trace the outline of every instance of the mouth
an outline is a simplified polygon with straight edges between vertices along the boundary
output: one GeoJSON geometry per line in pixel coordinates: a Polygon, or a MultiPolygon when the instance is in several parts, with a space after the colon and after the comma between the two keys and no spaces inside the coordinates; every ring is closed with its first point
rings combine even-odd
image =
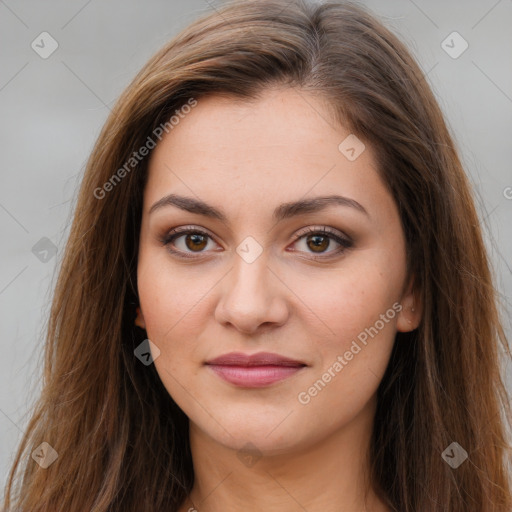
{"type": "Polygon", "coordinates": [[[234,385],[242,387],[253,388],[268,386],[276,382],[286,379],[299,372],[308,365],[303,362],[276,354],[268,353],[259,353],[251,355],[233,352],[216,358],[205,363],[215,374],[224,380],[234,385]]]}

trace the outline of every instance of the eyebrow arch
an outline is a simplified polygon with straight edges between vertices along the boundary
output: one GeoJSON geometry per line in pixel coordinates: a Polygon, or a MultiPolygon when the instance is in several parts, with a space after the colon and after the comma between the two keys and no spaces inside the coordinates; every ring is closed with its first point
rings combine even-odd
{"type": "MultiPolygon", "coordinates": [[[[369,217],[369,213],[361,204],[354,200],[340,195],[330,195],[317,197],[284,203],[275,208],[273,215],[274,221],[278,222],[298,215],[312,213],[320,211],[332,205],[338,205],[353,208],[369,217]]],[[[163,197],[152,205],[149,211],[149,214],[164,207],[172,205],[188,212],[214,218],[227,224],[227,217],[222,211],[200,200],[193,198],[174,194],[170,194],[163,197]]]]}

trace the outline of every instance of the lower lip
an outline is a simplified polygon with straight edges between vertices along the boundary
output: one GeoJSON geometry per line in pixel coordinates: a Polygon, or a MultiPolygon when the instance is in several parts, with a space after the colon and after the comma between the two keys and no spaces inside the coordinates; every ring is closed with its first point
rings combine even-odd
{"type": "Polygon", "coordinates": [[[290,377],[305,367],[305,366],[292,367],[288,366],[257,366],[251,367],[243,366],[221,365],[208,365],[216,374],[226,381],[238,386],[255,388],[259,387],[263,387],[290,377]]]}

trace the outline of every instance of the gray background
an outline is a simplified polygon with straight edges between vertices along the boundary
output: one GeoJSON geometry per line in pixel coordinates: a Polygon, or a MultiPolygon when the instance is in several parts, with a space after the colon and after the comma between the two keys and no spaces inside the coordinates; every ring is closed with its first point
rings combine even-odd
{"type": "MultiPolygon", "coordinates": [[[[87,158],[114,101],[147,59],[171,37],[201,14],[220,6],[222,2],[153,0],[142,2],[114,0],[30,1],[0,0],[0,139],[2,143],[0,206],[1,249],[0,288],[1,331],[0,346],[0,485],[2,489],[17,445],[29,417],[30,407],[40,388],[40,355],[44,330],[57,268],[68,232],[77,187],[87,158]],[[45,60],[30,47],[45,30],[58,42],[58,49],[45,60]]],[[[363,2],[406,42],[428,77],[454,135],[477,196],[477,201],[496,276],[496,284],[507,306],[503,312],[507,334],[511,335],[510,314],[512,243],[510,225],[512,214],[511,128],[512,112],[512,0],[449,1],[405,0],[385,1],[369,0],[363,2]],[[451,58],[441,44],[454,30],[460,33],[470,46],[457,58],[451,58]]],[[[459,40],[446,40],[455,52],[461,48],[459,40]]]]}

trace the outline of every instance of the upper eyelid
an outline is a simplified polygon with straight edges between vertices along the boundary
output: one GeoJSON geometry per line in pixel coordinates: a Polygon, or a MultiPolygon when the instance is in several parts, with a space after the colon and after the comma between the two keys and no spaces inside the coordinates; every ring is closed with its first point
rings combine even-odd
{"type": "Polygon", "coordinates": [[[318,232],[329,235],[336,236],[350,240],[352,239],[343,232],[335,228],[328,226],[313,225],[298,231],[294,236],[294,241],[301,238],[309,233],[318,233],[318,232]]]}

